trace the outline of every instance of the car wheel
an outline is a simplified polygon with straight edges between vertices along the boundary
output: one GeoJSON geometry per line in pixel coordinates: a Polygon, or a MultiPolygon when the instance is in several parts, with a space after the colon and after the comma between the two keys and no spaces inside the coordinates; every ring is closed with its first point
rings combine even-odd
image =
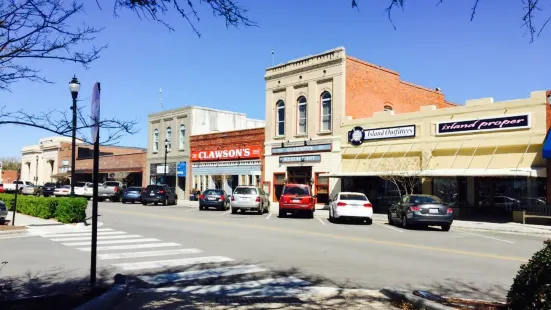
{"type": "Polygon", "coordinates": [[[393,222],[392,216],[390,212],[390,210],[387,215],[388,220],[388,224],[390,225],[394,225],[394,220],[393,222]]]}
{"type": "Polygon", "coordinates": [[[147,203],[146,202],[142,202],[143,207],[144,206],[147,206],[147,203]]]}
{"type": "Polygon", "coordinates": [[[313,219],[314,217],[314,210],[310,211],[308,211],[308,217],[309,219],[313,219]]]}
{"type": "Polygon", "coordinates": [[[373,221],[372,218],[366,218],[365,221],[367,225],[372,225],[373,221]]]}
{"type": "Polygon", "coordinates": [[[451,226],[450,224],[445,224],[447,225],[442,225],[441,227],[443,231],[447,231],[446,232],[450,230],[451,226]]]}
{"type": "Polygon", "coordinates": [[[237,212],[237,208],[233,208],[232,206],[231,211],[231,213],[234,214],[238,213],[237,212]]]}
{"type": "Polygon", "coordinates": [[[402,223],[401,223],[403,228],[406,229],[408,228],[408,225],[406,216],[402,216],[402,223]]]}
{"type": "Polygon", "coordinates": [[[122,200],[122,204],[126,204],[127,203],[126,200],[122,200]]]}
{"type": "Polygon", "coordinates": [[[285,212],[281,210],[279,210],[279,217],[282,218],[286,217],[286,212],[285,212]]]}
{"type": "Polygon", "coordinates": [[[328,220],[331,222],[335,221],[334,220],[334,218],[332,214],[332,210],[330,207],[329,212],[329,216],[328,220]]]}
{"type": "Polygon", "coordinates": [[[203,206],[199,205],[199,210],[201,211],[205,208],[203,206]]]}
{"type": "Polygon", "coordinates": [[[262,204],[259,206],[258,212],[257,210],[258,215],[262,215],[264,212],[264,208],[262,204]]]}

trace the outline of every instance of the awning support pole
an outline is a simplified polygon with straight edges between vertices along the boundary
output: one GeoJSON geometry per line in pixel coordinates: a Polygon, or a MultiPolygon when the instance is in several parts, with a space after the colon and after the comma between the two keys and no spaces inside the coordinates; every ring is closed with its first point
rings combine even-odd
{"type": "MultiPolygon", "coordinates": [[[[344,155],[343,157],[341,154],[341,158],[339,166],[337,170],[337,173],[341,171],[342,164],[344,159],[344,155]]],[[[347,145],[342,152],[343,155],[345,154],[347,149],[348,149],[349,145],[347,145]]],[[[357,155],[355,159],[356,159],[358,155],[357,155]]]]}
{"type": "Polygon", "coordinates": [[[392,145],[393,144],[389,144],[387,149],[385,151],[381,157],[377,162],[377,165],[379,165],[379,163],[384,157],[392,145]]]}
{"type": "Polygon", "coordinates": [[[452,163],[450,167],[450,169],[453,169],[453,166],[455,162],[459,151],[462,147],[465,141],[466,140],[463,140],[460,146],[456,151],[454,155],[454,157],[452,163]]]}
{"type": "Polygon", "coordinates": [[[477,147],[475,149],[472,155],[468,165],[466,169],[464,170],[467,171],[469,169],[472,162],[476,153],[476,152],[478,149],[480,145],[480,143],[482,139],[482,136],[478,141],[477,147]]]}
{"type": "MultiPolygon", "coordinates": [[[[372,155],[373,154],[374,154],[378,146],[376,144],[374,151],[370,153],[367,159],[365,160],[369,160],[372,155]]],[[[368,168],[370,168],[371,164],[370,164],[368,168]]],[[[357,171],[357,166],[356,169],[357,171]]],[[[359,163],[358,164],[359,166],[359,163]]]]}
{"type": "Polygon", "coordinates": [[[499,146],[499,139],[498,142],[491,157],[489,162],[487,166],[484,170],[484,172],[487,170],[491,163],[497,150],[499,146]]]}
{"type": "MultiPolygon", "coordinates": [[[[363,152],[365,148],[365,146],[362,146],[362,147],[359,153],[355,156],[354,161],[356,161],[359,155],[363,154],[363,152]]],[[[359,165],[360,161],[358,159],[356,166],[354,170],[354,172],[358,170],[357,169],[359,165]]]]}
{"type": "MultiPolygon", "coordinates": [[[[531,137],[527,146],[523,154],[516,167],[517,172],[519,168],[519,167],[523,160],[528,150],[531,145],[532,140],[535,134],[534,132],[531,136],[531,137]]],[[[531,173],[530,171],[530,175],[531,177],[531,173]]]]}

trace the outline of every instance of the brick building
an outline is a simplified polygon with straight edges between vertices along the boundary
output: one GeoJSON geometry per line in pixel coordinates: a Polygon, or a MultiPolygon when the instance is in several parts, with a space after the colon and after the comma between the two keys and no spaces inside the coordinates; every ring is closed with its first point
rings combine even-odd
{"type": "Polygon", "coordinates": [[[340,122],[347,118],[358,118],[371,117],[376,112],[387,110],[393,113],[401,113],[417,111],[421,105],[434,105],[438,108],[455,106],[446,101],[444,94],[438,89],[430,89],[400,80],[399,73],[346,55],[344,47],[294,60],[268,68],[265,75],[266,89],[265,169],[263,181],[273,194],[273,200],[277,201],[285,182],[311,184],[318,197],[319,204],[327,202],[329,195],[341,189],[340,179],[330,179],[323,174],[338,172],[341,159],[341,135],[340,122]]]}
{"type": "Polygon", "coordinates": [[[248,185],[261,186],[263,177],[262,172],[264,169],[264,146],[265,132],[264,128],[249,129],[230,131],[199,135],[190,136],[192,187],[201,191],[214,188],[223,189],[228,193],[231,194],[237,185],[248,185]]]}

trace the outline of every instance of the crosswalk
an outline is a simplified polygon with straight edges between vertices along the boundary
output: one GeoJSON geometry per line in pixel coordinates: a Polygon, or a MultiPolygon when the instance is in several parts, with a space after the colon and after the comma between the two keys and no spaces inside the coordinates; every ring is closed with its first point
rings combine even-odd
{"type": "MultiPolygon", "coordinates": [[[[137,278],[151,286],[142,290],[153,290],[157,292],[178,292],[201,295],[244,296],[266,297],[285,296],[295,296],[314,289],[325,289],[321,287],[314,287],[312,283],[292,276],[270,277],[270,269],[252,264],[241,264],[232,258],[209,253],[197,248],[185,248],[181,244],[129,233],[108,228],[99,228],[98,232],[97,245],[97,257],[99,261],[104,262],[119,271],[136,274],[137,278]]],[[[42,237],[79,251],[86,252],[91,252],[91,230],[86,231],[43,233],[42,237]]]]}

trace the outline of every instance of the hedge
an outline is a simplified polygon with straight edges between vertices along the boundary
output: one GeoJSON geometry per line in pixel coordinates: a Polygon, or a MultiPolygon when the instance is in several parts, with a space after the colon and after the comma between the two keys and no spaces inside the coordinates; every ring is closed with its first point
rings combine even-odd
{"type": "MultiPolygon", "coordinates": [[[[87,199],[83,198],[61,197],[63,198],[49,197],[41,197],[18,195],[17,206],[17,212],[28,215],[45,219],[54,218],[63,223],[72,223],[81,222],[85,220],[86,215],[85,211],[88,203],[87,199]]],[[[4,202],[9,211],[13,211],[14,194],[10,194],[0,193],[0,200],[4,202]]]]}

